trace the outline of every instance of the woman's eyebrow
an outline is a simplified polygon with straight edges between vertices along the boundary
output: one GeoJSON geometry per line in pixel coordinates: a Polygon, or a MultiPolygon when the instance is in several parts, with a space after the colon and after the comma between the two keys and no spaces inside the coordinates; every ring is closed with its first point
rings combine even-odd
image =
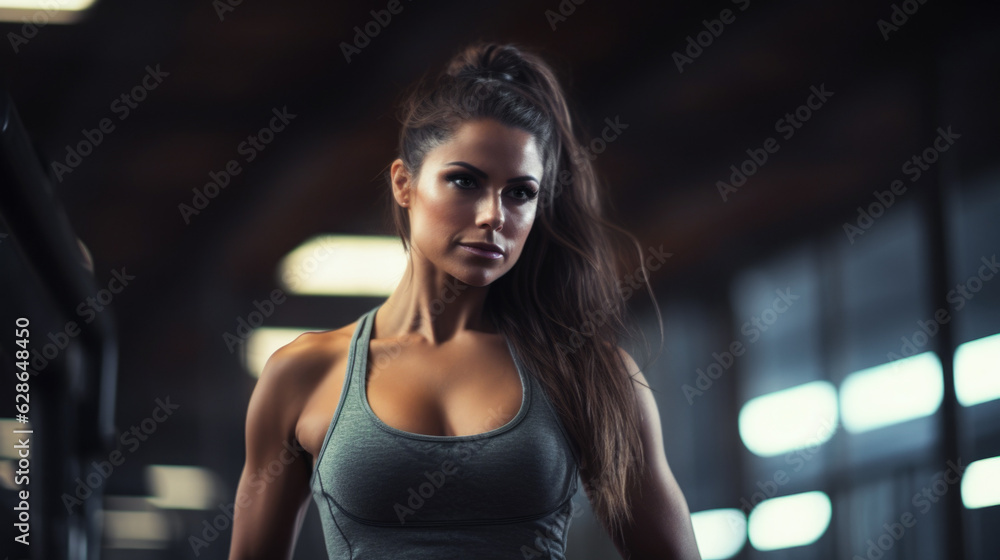
{"type": "MultiPolygon", "coordinates": [[[[465,168],[479,177],[484,180],[489,177],[486,173],[472,165],[461,161],[459,161],[446,163],[445,165],[457,165],[465,168]]],[[[537,183],[539,182],[536,178],[530,175],[523,176],[517,177],[508,180],[507,184],[525,181],[533,181],[537,183]]]]}

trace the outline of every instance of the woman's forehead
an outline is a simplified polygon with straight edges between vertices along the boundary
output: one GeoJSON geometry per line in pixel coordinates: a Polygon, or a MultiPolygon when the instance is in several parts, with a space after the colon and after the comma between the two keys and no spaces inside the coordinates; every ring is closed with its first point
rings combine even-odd
{"type": "Polygon", "coordinates": [[[540,147],[532,134],[521,129],[506,126],[491,119],[464,122],[448,140],[431,151],[427,156],[440,164],[458,159],[477,166],[486,165],[523,166],[523,167],[542,166],[540,147]]]}

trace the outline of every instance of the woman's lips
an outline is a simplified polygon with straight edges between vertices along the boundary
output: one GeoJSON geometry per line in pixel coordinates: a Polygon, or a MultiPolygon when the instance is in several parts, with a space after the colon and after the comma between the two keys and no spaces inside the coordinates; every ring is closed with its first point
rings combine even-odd
{"type": "Polygon", "coordinates": [[[493,259],[499,259],[503,256],[502,253],[496,251],[488,250],[477,247],[464,244],[460,244],[460,248],[461,247],[466,250],[475,255],[486,258],[493,259]]]}

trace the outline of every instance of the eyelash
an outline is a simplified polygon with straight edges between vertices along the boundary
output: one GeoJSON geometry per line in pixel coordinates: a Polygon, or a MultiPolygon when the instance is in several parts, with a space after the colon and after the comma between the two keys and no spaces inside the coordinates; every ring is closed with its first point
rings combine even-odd
{"type": "MultiPolygon", "coordinates": [[[[522,190],[526,193],[526,197],[516,199],[520,201],[528,201],[538,196],[538,192],[528,186],[520,185],[513,190],[522,190]]],[[[468,179],[476,183],[476,179],[472,176],[467,174],[453,174],[446,177],[449,182],[454,183],[458,180],[464,179],[468,179]]],[[[471,187],[457,187],[460,189],[465,190],[469,190],[471,187]]]]}

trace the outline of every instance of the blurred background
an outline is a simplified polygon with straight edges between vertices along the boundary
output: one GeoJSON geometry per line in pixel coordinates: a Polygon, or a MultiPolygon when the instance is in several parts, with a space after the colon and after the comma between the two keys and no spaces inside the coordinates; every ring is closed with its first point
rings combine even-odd
{"type": "MultiPolygon", "coordinates": [[[[99,1],[78,6],[53,0],[37,6],[2,2],[3,173],[0,239],[3,385],[0,473],[5,529],[30,514],[30,549],[6,537],[1,552],[17,558],[226,558],[232,533],[230,515],[244,458],[244,423],[249,397],[267,355],[302,331],[340,328],[384,300],[401,273],[401,244],[391,237],[384,172],[393,159],[398,128],[394,108],[401,89],[476,38],[512,42],[537,50],[556,68],[579,118],[579,133],[611,194],[613,215],[653,254],[670,253],[649,276],[663,313],[664,352],[645,370],[659,405],[668,460],[688,502],[703,559],[995,559],[1000,553],[1000,318],[1000,31],[995,4],[940,1],[643,3],[626,1],[388,2],[99,1]],[[23,490],[31,489],[30,513],[17,507],[23,490]],[[33,399],[16,399],[26,378],[33,399]]],[[[580,490],[566,552],[572,560],[619,558],[580,490]]],[[[324,558],[323,534],[312,504],[294,557],[324,558]]],[[[642,293],[629,301],[655,351],[660,336],[651,302],[642,293]]]]}

